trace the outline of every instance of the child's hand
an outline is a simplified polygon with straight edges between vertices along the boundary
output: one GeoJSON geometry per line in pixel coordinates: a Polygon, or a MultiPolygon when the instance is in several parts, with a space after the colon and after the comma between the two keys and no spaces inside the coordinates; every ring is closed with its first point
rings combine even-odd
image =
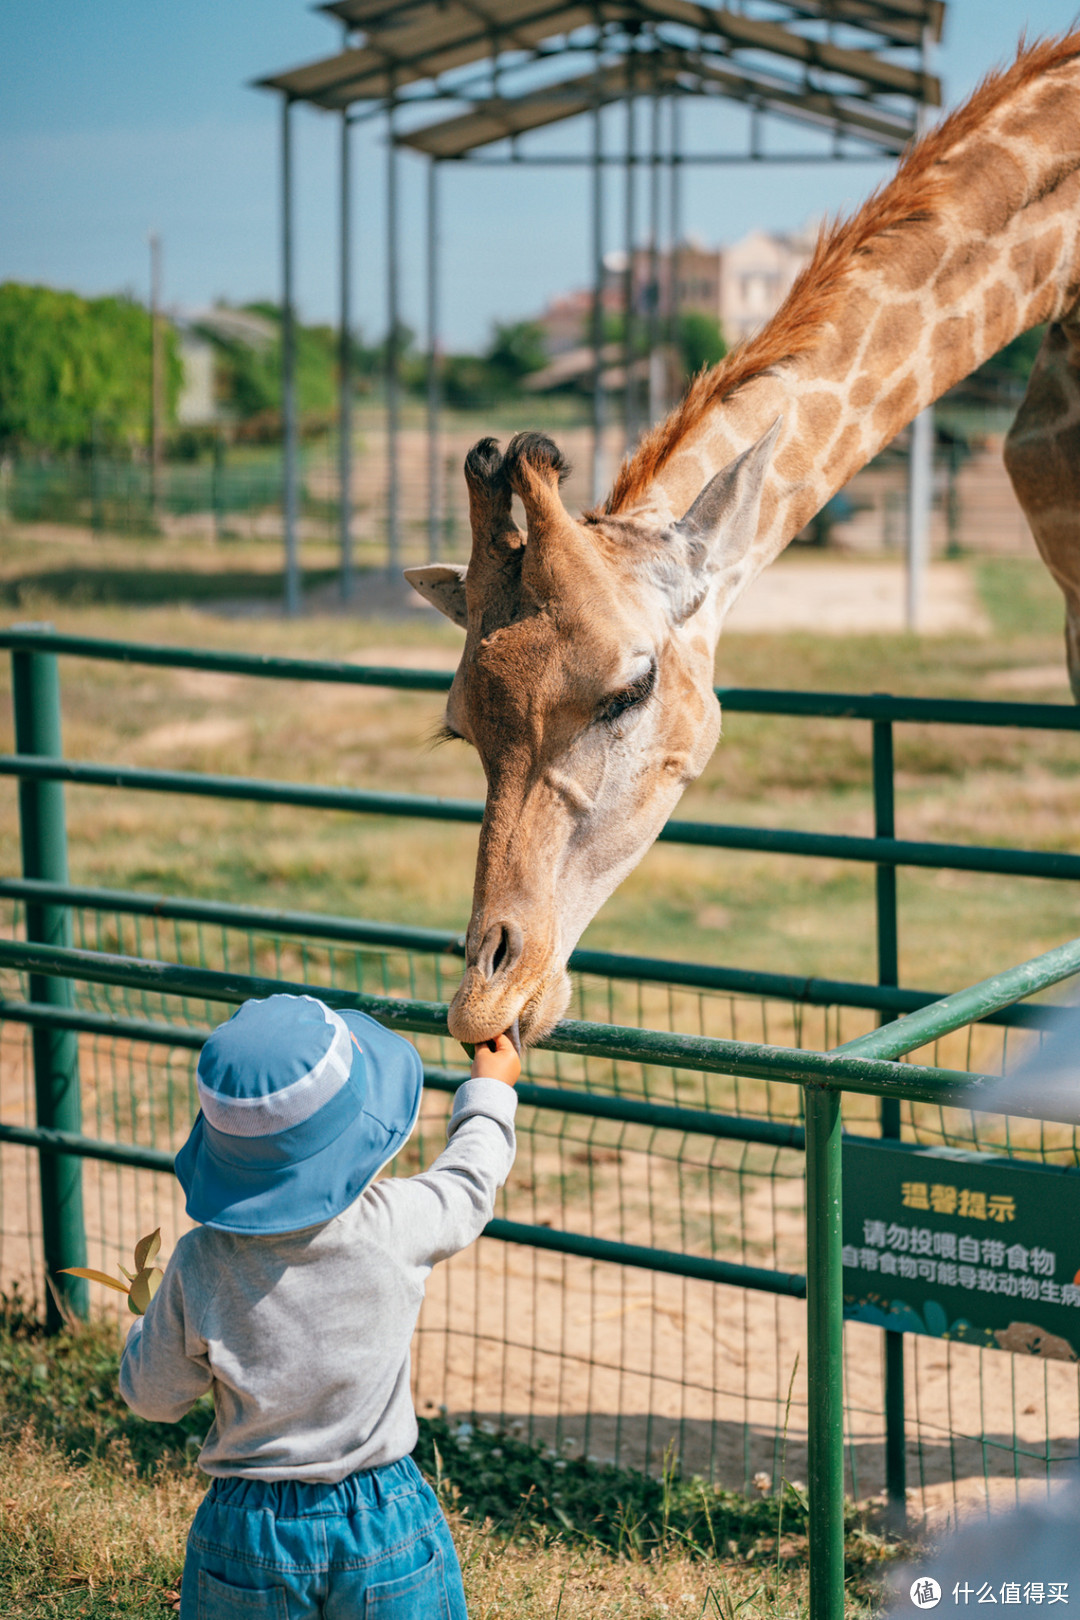
{"type": "Polygon", "coordinates": [[[506,1032],[494,1037],[493,1042],[483,1042],[477,1046],[471,1068],[471,1076],[495,1078],[511,1086],[515,1085],[521,1073],[521,1062],[517,1051],[506,1032]]]}
{"type": "Polygon", "coordinates": [[[163,1271],[152,1264],[161,1247],[160,1231],[159,1227],[151,1234],[139,1240],[134,1251],[135,1274],[131,1273],[123,1266],[118,1267],[129,1281],[127,1286],[104,1273],[89,1268],[73,1267],[61,1268],[61,1274],[69,1274],[98,1282],[127,1296],[130,1310],[137,1315],[144,1314],[162,1279],[163,1271]]]}

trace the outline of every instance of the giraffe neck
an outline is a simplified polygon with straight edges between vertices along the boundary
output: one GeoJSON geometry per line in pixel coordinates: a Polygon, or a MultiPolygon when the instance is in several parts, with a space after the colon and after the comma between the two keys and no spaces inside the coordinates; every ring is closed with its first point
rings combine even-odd
{"type": "Polygon", "coordinates": [[[840,286],[811,344],[793,358],[773,365],[706,410],[660,464],[642,502],[663,516],[679,516],[710,477],[759,437],[781,413],[785,420],[769,472],[750,562],[736,583],[739,591],[779,553],[820,507],[922,410],[1021,332],[1042,321],[1062,318],[1076,303],[1080,286],[1080,65],[1075,57],[1021,85],[934,161],[933,206],[922,215],[866,240],[843,271],[840,286]]]}

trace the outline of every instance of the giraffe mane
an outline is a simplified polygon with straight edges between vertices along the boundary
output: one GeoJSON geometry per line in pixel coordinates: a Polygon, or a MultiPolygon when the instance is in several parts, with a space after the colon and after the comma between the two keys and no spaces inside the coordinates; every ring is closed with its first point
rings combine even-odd
{"type": "Polygon", "coordinates": [[[618,514],[641,500],[669,458],[709,412],[753,379],[809,351],[842,302],[847,278],[860,259],[892,233],[932,217],[943,184],[936,165],[1011,96],[1037,78],[1080,56],[1080,30],[1026,44],[1022,34],[1015,62],[986,75],[969,99],[906,151],[894,176],[877,188],[855,214],[824,223],[809,263],[800,272],[779,310],[759,333],[737,345],[719,364],[698,374],[675,410],[645,436],[632,455],[623,462],[604,507],[588,517],[618,514]]]}

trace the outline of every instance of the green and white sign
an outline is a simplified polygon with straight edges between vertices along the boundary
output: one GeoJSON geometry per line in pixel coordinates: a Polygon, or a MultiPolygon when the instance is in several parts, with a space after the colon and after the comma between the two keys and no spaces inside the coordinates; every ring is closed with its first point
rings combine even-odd
{"type": "Polygon", "coordinates": [[[845,1316],[897,1331],[919,1333],[1056,1359],[1080,1360],[1080,1170],[1036,1165],[944,1148],[918,1149],[906,1144],[845,1138],[843,1146],[843,1279],[845,1316]]]}

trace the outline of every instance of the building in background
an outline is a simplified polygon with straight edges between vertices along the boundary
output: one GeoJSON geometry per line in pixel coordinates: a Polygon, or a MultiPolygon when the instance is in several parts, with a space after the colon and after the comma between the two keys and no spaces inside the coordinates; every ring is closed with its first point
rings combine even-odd
{"type": "MultiPolygon", "coordinates": [[[[654,258],[648,247],[636,250],[633,261],[633,308],[643,320],[655,306],[664,311],[670,307],[670,285],[674,271],[678,277],[678,306],[682,313],[700,313],[718,321],[729,347],[754,333],[776,312],[800,271],[810,260],[816,233],[812,228],[787,235],[756,229],[727,248],[712,248],[692,237],[682,241],[675,256],[665,249],[654,258]]],[[[537,318],[551,361],[579,352],[582,371],[590,364],[584,352],[589,340],[592,306],[592,292],[579,289],[555,297],[537,318]]],[[[619,316],[625,306],[626,254],[618,250],[605,256],[604,315],[619,316]]],[[[551,368],[552,379],[566,380],[567,363],[551,368]]]]}
{"type": "Polygon", "coordinates": [[[229,359],[238,348],[260,357],[269,357],[278,337],[276,323],[255,311],[224,305],[216,305],[206,309],[172,313],[170,319],[176,331],[183,374],[176,412],[178,423],[184,427],[203,427],[215,424],[230,414],[227,402],[229,359]]]}
{"type": "Polygon", "coordinates": [[[753,335],[779,308],[800,272],[810,260],[816,235],[814,228],[787,235],[757,229],[720,253],[718,306],[717,310],[724,335],[729,346],[753,335]]]}

